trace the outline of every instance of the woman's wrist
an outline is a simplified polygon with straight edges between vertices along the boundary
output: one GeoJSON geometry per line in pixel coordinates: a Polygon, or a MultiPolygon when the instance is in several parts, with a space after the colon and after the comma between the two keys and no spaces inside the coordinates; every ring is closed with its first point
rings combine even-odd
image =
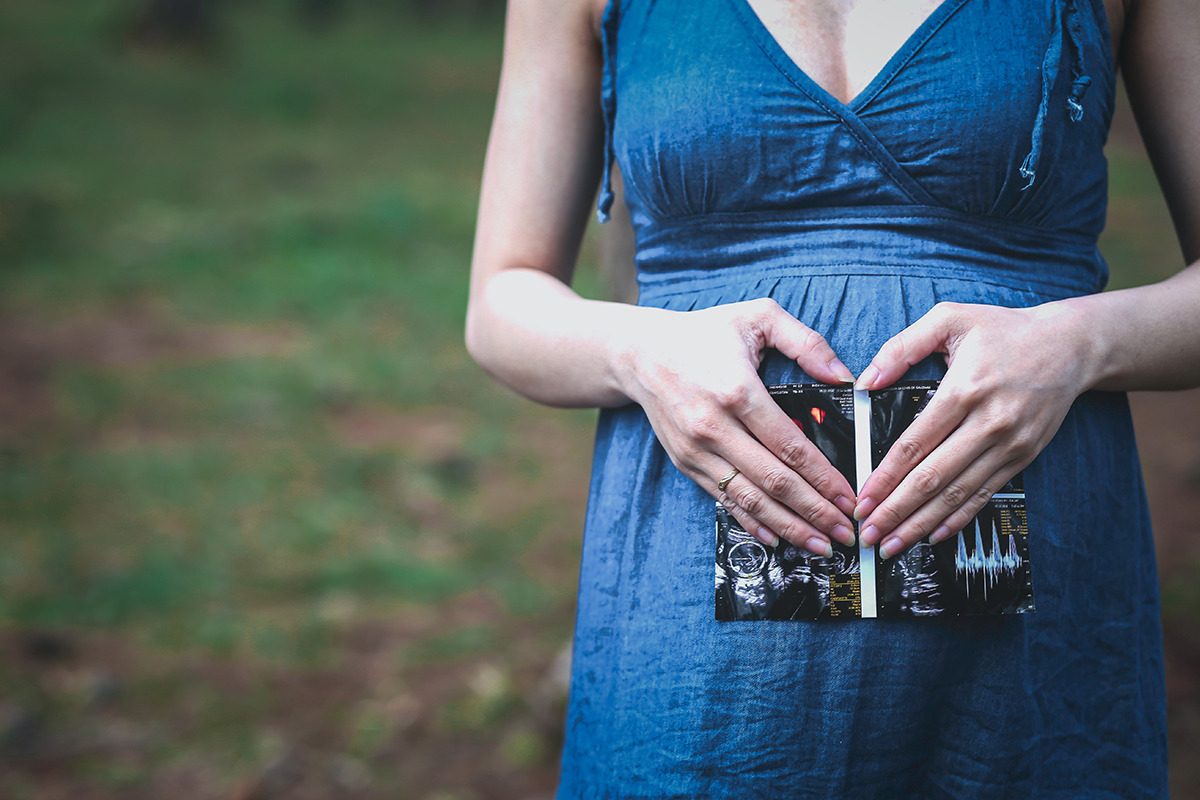
{"type": "Polygon", "coordinates": [[[661,309],[613,304],[614,315],[606,343],[608,372],[612,377],[616,390],[635,403],[644,405],[647,384],[642,371],[648,366],[645,357],[646,345],[664,334],[669,326],[663,316],[675,313],[661,309]]]}
{"type": "Polygon", "coordinates": [[[1088,296],[1051,302],[1035,308],[1035,312],[1044,326],[1044,338],[1059,347],[1063,355],[1060,362],[1064,373],[1072,377],[1077,395],[1096,388],[1112,379],[1115,363],[1114,350],[1106,333],[1108,329],[1096,315],[1103,312],[1101,305],[1091,301],[1097,296],[1088,296]]]}

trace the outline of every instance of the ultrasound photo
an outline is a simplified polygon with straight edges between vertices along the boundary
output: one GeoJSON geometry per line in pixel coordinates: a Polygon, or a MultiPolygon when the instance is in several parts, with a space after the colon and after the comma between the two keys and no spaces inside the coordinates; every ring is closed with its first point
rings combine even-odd
{"type": "MultiPolygon", "coordinates": [[[[877,558],[874,548],[864,549],[833,543],[832,558],[817,557],[784,541],[773,547],[764,545],[746,531],[722,505],[716,504],[716,619],[721,621],[806,620],[871,617],[890,619],[922,617],[1026,613],[1034,610],[1024,489],[1020,473],[1003,487],[960,534],[933,546],[925,539],[903,554],[887,561],[877,558]],[[875,575],[867,584],[875,590],[862,592],[861,574],[875,575]]],[[[906,428],[922,414],[937,391],[937,381],[903,383],[869,393],[870,441],[856,441],[854,392],[849,388],[807,384],[767,387],[778,404],[851,484],[856,486],[856,456],[869,454],[871,467],[875,469],[906,428]]]]}

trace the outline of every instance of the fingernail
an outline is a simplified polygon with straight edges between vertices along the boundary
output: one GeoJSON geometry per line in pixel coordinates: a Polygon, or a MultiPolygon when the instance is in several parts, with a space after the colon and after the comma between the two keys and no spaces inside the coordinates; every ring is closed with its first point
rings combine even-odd
{"type": "Polygon", "coordinates": [[[833,554],[832,546],[828,541],[815,537],[808,539],[806,545],[807,549],[815,555],[821,556],[827,558],[831,558],[833,554]]]}
{"type": "Polygon", "coordinates": [[[868,497],[861,497],[853,511],[853,516],[856,521],[861,521],[868,517],[872,511],[876,508],[877,504],[874,500],[868,497]]]}
{"type": "Polygon", "coordinates": [[[771,547],[775,547],[779,541],[778,537],[764,527],[760,527],[756,533],[756,537],[764,544],[771,547]]]}
{"type": "Polygon", "coordinates": [[[836,525],[831,532],[831,536],[839,541],[839,542],[848,546],[853,546],[855,542],[855,538],[853,532],[845,526],[841,525],[836,525]]]}
{"type": "Polygon", "coordinates": [[[836,358],[828,363],[828,367],[837,377],[841,379],[843,383],[854,383],[854,377],[850,370],[838,359],[836,358]]]}
{"type": "Polygon", "coordinates": [[[872,525],[868,526],[860,532],[860,539],[861,543],[867,546],[872,546],[874,545],[879,534],[879,532],[875,526],[872,525]]]}
{"type": "Polygon", "coordinates": [[[870,365],[864,371],[855,383],[855,388],[859,390],[867,390],[872,388],[874,383],[879,377],[879,371],[874,365],[870,365]]]}
{"type": "Polygon", "coordinates": [[[930,543],[935,544],[950,538],[953,534],[953,533],[947,525],[941,525],[930,535],[930,543]]]}
{"type": "Polygon", "coordinates": [[[899,552],[903,548],[903,544],[898,538],[892,538],[883,543],[879,549],[880,556],[885,560],[890,558],[899,552]]]}
{"type": "Polygon", "coordinates": [[[855,511],[855,504],[853,500],[845,496],[839,496],[835,499],[834,503],[837,508],[849,517],[854,515],[855,511]]]}

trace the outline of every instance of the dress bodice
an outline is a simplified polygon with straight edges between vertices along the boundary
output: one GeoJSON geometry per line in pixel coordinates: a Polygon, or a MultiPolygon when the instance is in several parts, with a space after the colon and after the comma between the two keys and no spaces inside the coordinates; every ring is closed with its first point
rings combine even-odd
{"type": "MultiPolygon", "coordinates": [[[[1103,0],[944,0],[858,96],[845,105],[816,84],[792,61],[744,0],[611,0],[604,21],[606,115],[610,156],[620,166],[638,239],[648,226],[702,215],[903,206],[939,209],[1095,240],[1104,226],[1106,187],[1104,145],[1114,105],[1114,67],[1103,0]]],[[[610,194],[602,192],[601,217],[610,194]]]]}

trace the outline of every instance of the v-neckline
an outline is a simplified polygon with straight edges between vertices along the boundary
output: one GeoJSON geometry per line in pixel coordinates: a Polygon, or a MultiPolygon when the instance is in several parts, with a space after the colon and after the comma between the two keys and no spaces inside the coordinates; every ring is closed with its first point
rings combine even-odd
{"type": "Polygon", "coordinates": [[[967,0],[944,0],[934,9],[893,54],[865,87],[847,102],[843,102],[807,74],[786,51],[747,0],[730,0],[759,44],[781,72],[818,102],[841,114],[856,116],[900,72],[916,53],[967,0]]]}

